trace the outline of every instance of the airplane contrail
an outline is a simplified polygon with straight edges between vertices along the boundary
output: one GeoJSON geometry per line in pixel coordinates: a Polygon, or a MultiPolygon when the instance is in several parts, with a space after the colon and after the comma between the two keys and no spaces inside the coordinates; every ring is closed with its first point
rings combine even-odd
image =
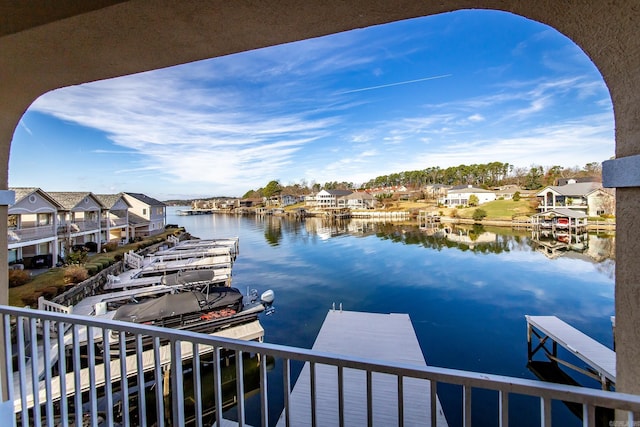
{"type": "Polygon", "coordinates": [[[371,90],[390,87],[395,86],[408,84],[420,82],[437,79],[448,77],[452,76],[452,74],[444,74],[446,75],[441,75],[412,80],[405,81],[370,87],[351,90],[338,93],[338,95],[353,93],[371,90]]]}

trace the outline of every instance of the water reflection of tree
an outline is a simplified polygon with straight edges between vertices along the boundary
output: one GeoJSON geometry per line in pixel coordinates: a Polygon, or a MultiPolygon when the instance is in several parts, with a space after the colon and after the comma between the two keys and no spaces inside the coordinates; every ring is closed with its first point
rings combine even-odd
{"type": "MultiPolygon", "coordinates": [[[[426,248],[440,250],[444,248],[457,249],[464,251],[471,251],[475,253],[492,253],[497,254],[510,251],[510,239],[497,238],[494,242],[487,242],[475,243],[472,245],[460,242],[455,242],[447,239],[444,233],[435,233],[432,235],[428,235],[420,230],[417,226],[400,226],[388,223],[386,224],[376,224],[376,234],[380,239],[393,241],[399,243],[421,245],[426,248]]],[[[486,231],[482,225],[475,225],[470,228],[453,228],[451,232],[457,232],[462,230],[470,236],[473,241],[477,240],[478,236],[486,231]]]]}
{"type": "Polygon", "coordinates": [[[265,221],[265,232],[264,230],[265,240],[272,246],[278,246],[282,237],[282,230],[281,221],[277,218],[269,217],[267,221],[265,221]]]}

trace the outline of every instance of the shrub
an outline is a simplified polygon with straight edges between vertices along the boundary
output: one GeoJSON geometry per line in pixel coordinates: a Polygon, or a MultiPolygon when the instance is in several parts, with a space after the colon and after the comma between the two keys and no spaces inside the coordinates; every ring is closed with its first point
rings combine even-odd
{"type": "Polygon", "coordinates": [[[109,242],[103,245],[102,246],[103,251],[109,252],[113,251],[118,248],[118,243],[116,242],[109,242]]]}
{"type": "Polygon", "coordinates": [[[21,286],[27,283],[31,280],[31,275],[29,271],[23,270],[9,270],[8,280],[10,288],[15,287],[21,286]]]}
{"type": "Polygon", "coordinates": [[[39,292],[34,292],[21,297],[22,302],[27,306],[33,307],[37,306],[38,299],[42,294],[39,292]]]}
{"type": "Polygon", "coordinates": [[[103,269],[101,264],[89,263],[88,263],[83,266],[86,268],[88,275],[92,276],[96,274],[103,269]]]}
{"type": "Polygon", "coordinates": [[[83,248],[83,249],[68,253],[65,259],[66,263],[69,264],[82,264],[86,261],[87,257],[87,250],[83,248]]]}
{"type": "Polygon", "coordinates": [[[515,201],[519,201],[521,197],[521,195],[519,191],[516,191],[513,195],[512,200],[515,201]]]}
{"type": "Polygon", "coordinates": [[[76,284],[81,282],[85,280],[89,277],[87,270],[84,266],[78,265],[72,265],[65,268],[63,273],[64,283],[72,283],[76,284]]]}
{"type": "Polygon", "coordinates": [[[475,209],[472,215],[472,217],[474,220],[475,221],[481,221],[487,216],[487,212],[485,210],[478,208],[476,209],[475,209]]]}
{"type": "Polygon", "coordinates": [[[50,300],[57,296],[59,289],[57,286],[49,286],[42,289],[41,290],[42,295],[45,299],[50,300]]]}

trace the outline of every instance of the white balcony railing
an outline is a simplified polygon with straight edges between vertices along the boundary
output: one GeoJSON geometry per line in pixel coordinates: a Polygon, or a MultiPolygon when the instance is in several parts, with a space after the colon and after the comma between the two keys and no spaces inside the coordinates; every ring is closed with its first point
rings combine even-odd
{"type": "Polygon", "coordinates": [[[128,224],[128,222],[126,218],[111,218],[109,219],[102,219],[101,221],[101,225],[103,229],[109,228],[120,227],[124,226],[128,224]]]}
{"type": "MultiPolygon", "coordinates": [[[[198,426],[203,425],[203,414],[211,409],[203,407],[203,386],[212,386],[201,379],[211,370],[214,408],[224,408],[229,389],[224,387],[222,354],[235,357],[235,377],[233,393],[239,427],[245,424],[245,373],[243,355],[252,354],[259,357],[259,400],[261,425],[269,426],[269,398],[283,402],[283,416],[288,418],[291,390],[291,362],[295,361],[310,362],[310,384],[316,384],[315,373],[318,365],[328,365],[336,368],[335,388],[339,401],[337,417],[342,423],[347,404],[343,394],[346,369],[361,371],[368,377],[382,373],[396,377],[400,389],[407,378],[430,380],[431,400],[426,402],[408,402],[398,392],[398,416],[406,405],[429,405],[435,414],[437,387],[442,384],[452,384],[462,388],[463,400],[459,410],[465,425],[471,425],[472,409],[472,390],[491,390],[497,392],[498,420],[486,421],[506,427],[509,422],[509,399],[512,394],[538,397],[542,426],[551,426],[553,401],[573,402],[582,406],[583,426],[595,425],[595,407],[618,409],[624,417],[621,425],[634,425],[633,412],[640,413],[640,396],[510,377],[433,367],[424,367],[323,353],[278,345],[228,339],[189,332],[59,313],[0,306],[4,330],[5,369],[9,372],[8,395],[0,399],[0,413],[16,414],[10,424],[24,426],[57,425],[68,426],[81,419],[84,425],[96,425],[103,420],[105,425],[183,425],[188,421],[198,426]],[[267,360],[282,360],[284,386],[282,396],[275,396],[267,383],[267,360]],[[113,358],[114,353],[125,354],[128,345],[134,350],[130,356],[113,358]],[[168,414],[169,419],[150,420],[152,414],[168,414]],[[113,345],[96,346],[100,341],[107,342],[115,336],[113,345]],[[81,338],[87,333],[87,345],[83,347],[81,338]],[[64,331],[69,324],[67,333],[56,336],[55,331],[64,331]],[[147,366],[147,374],[136,366],[147,366]],[[146,386],[146,393],[138,391],[146,386]],[[185,411],[185,402],[191,406],[185,411]]],[[[312,386],[309,398],[311,413],[310,425],[316,425],[316,390],[312,386]]],[[[367,380],[367,406],[374,405],[372,382],[367,380]]],[[[215,411],[216,425],[222,425],[222,411],[215,411]]]]}
{"type": "Polygon", "coordinates": [[[46,226],[31,227],[27,228],[11,229],[8,230],[8,243],[14,243],[35,240],[54,237],[57,236],[53,225],[48,225],[46,226]]]}
{"type": "Polygon", "coordinates": [[[96,221],[76,221],[68,223],[58,225],[58,234],[71,234],[88,231],[99,230],[101,225],[96,221]]]}

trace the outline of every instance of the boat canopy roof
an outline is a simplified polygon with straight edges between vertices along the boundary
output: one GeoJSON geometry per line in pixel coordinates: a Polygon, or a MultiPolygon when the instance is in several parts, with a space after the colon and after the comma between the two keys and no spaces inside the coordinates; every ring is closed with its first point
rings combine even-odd
{"type": "Polygon", "coordinates": [[[204,269],[200,270],[190,270],[180,271],[176,273],[168,274],[162,277],[161,283],[168,286],[185,285],[196,282],[212,282],[215,277],[215,272],[211,269],[204,269]]]}
{"type": "Polygon", "coordinates": [[[206,294],[196,291],[185,292],[165,295],[139,304],[129,304],[119,307],[114,314],[114,320],[120,320],[138,323],[148,322],[174,316],[222,308],[236,305],[241,305],[243,296],[237,288],[223,287],[214,287],[206,294]]]}

